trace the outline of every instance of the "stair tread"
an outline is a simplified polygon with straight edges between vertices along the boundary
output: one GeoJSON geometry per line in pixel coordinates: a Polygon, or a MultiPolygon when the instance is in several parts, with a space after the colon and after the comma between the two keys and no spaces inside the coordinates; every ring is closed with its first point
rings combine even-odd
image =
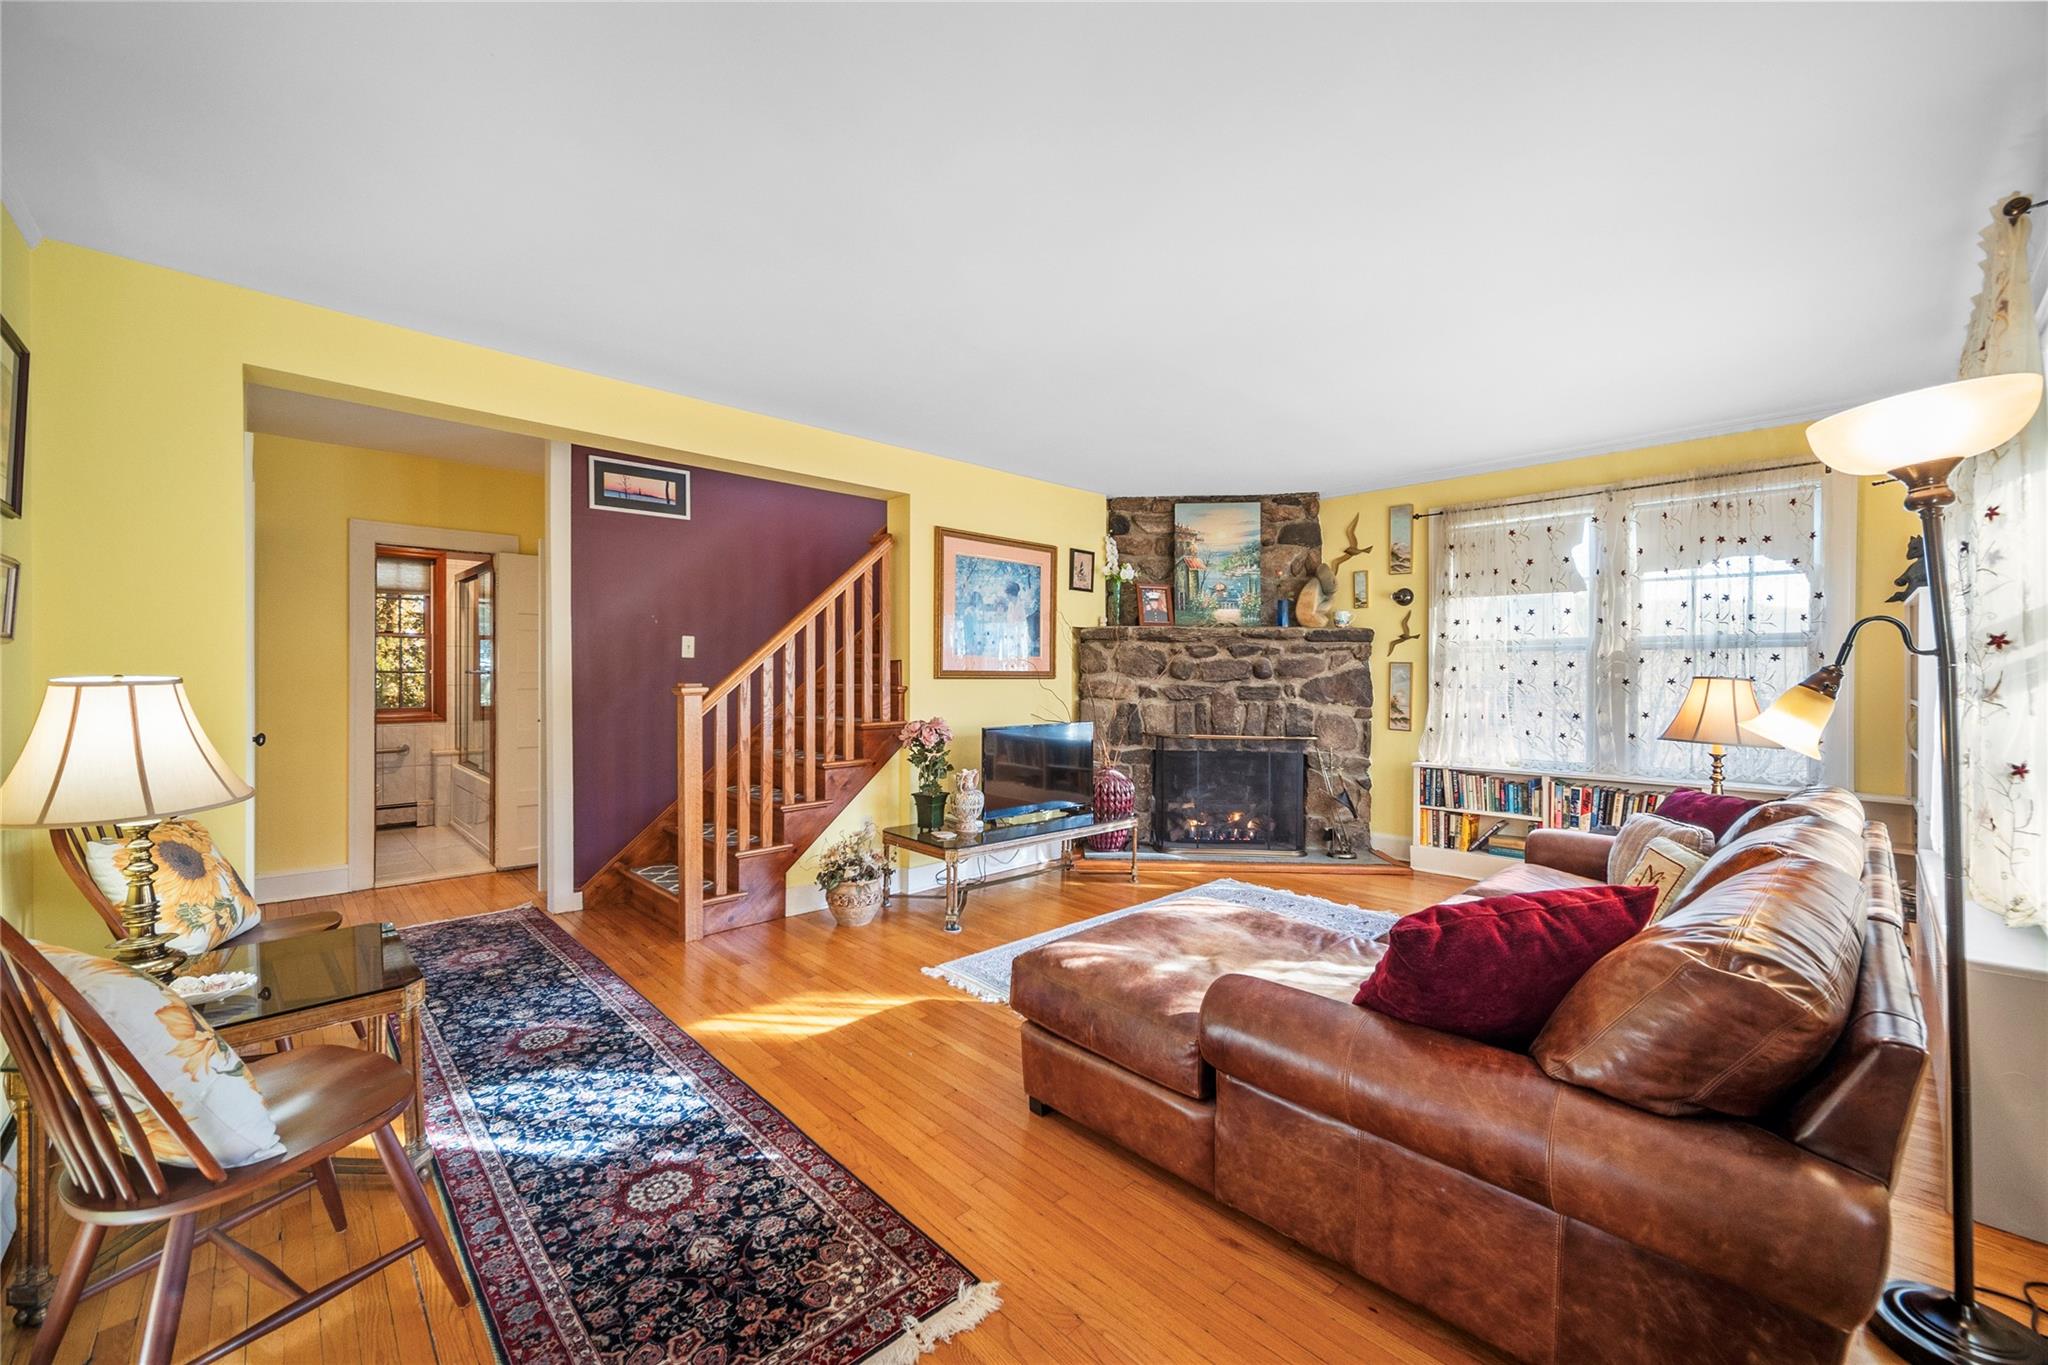
{"type": "MultiPolygon", "coordinates": [[[[627,869],[629,874],[669,895],[679,894],[679,881],[676,864],[654,864],[638,868],[627,869]]],[[[702,881],[702,887],[707,903],[737,899],[745,893],[736,890],[721,896],[714,895],[715,882],[709,878],[702,881]]]]}

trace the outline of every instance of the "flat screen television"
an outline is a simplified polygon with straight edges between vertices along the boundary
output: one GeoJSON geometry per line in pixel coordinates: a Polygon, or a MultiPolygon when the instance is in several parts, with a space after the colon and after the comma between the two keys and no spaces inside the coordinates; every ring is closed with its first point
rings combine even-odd
{"type": "Polygon", "coordinates": [[[1087,811],[1093,808],[1093,724],[1085,722],[986,728],[982,734],[982,770],[986,805],[985,818],[1049,809],[1087,811]]]}

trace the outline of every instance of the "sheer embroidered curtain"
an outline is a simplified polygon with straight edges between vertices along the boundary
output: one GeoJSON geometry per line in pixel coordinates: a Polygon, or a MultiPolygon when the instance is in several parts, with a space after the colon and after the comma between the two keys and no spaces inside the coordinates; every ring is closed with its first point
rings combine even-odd
{"type": "MultiPolygon", "coordinates": [[[[1959,501],[1947,511],[1950,541],[1956,546],[1956,633],[1960,649],[1959,730],[1967,887],[1970,897],[2001,912],[2011,924],[2048,926],[2048,842],[2044,842],[2043,800],[2048,794],[2048,413],[2038,413],[2021,435],[1996,451],[1963,462],[1953,479],[1959,501]]],[[[2029,278],[2029,217],[2008,222],[1997,211],[1984,235],[1984,288],[1977,298],[1959,378],[2042,369],[2048,310],[2036,308],[2029,278]]],[[[1932,706],[1923,708],[1923,724],[1932,729],[1932,706]]]]}
{"type": "MultiPolygon", "coordinates": [[[[1786,468],[1749,468],[1701,478],[1579,493],[1528,504],[1450,509],[1432,520],[1435,591],[1429,708],[1421,750],[1423,761],[1617,774],[1669,781],[1697,780],[1706,770],[1703,749],[1658,739],[1696,674],[1751,677],[1765,702],[1822,662],[1828,628],[1826,591],[1818,562],[1824,528],[1824,472],[1817,463],[1786,468]]],[[[1793,786],[1818,779],[1821,765],[1784,750],[1737,748],[1727,755],[1730,781],[1793,786]]]]}

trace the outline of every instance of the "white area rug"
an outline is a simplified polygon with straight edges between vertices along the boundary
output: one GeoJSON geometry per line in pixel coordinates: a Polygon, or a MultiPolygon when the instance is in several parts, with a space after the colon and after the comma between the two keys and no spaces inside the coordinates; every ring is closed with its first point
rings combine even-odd
{"type": "Polygon", "coordinates": [[[1008,1004],[1012,962],[1021,954],[1039,946],[1147,910],[1195,898],[1223,901],[1233,905],[1263,910],[1368,940],[1380,938],[1398,920],[1394,914],[1225,879],[1061,927],[924,969],[924,973],[982,1000],[999,1004],[1008,1004]]]}

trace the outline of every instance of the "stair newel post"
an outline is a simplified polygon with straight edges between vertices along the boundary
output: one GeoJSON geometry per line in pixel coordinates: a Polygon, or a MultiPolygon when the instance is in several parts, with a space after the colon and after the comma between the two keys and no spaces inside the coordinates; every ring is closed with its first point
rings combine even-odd
{"type": "Polygon", "coordinates": [[[775,674],[772,652],[760,669],[761,719],[759,729],[760,763],[759,767],[760,791],[758,810],[758,827],[763,847],[773,842],[771,805],[774,794],[775,703],[774,698],[775,674]]]}
{"type": "Polygon", "coordinates": [[[736,848],[742,852],[749,846],[751,814],[751,752],[753,736],[751,685],[752,679],[750,675],[740,680],[734,693],[737,773],[734,791],[736,798],[736,848]]]}
{"type": "MultiPolygon", "coordinates": [[[[730,699],[729,694],[719,698],[714,707],[711,847],[714,854],[715,894],[722,896],[728,891],[728,862],[725,856],[729,823],[728,786],[728,754],[729,750],[728,711],[730,699]]],[[[679,848],[684,833],[695,834],[701,842],[702,820],[694,830],[679,829],[679,848]]]]}
{"type": "Polygon", "coordinates": [[[828,600],[823,608],[822,673],[824,693],[823,710],[823,744],[822,757],[829,762],[836,756],[837,732],[835,677],[836,669],[836,603],[828,600]]]}
{"type": "Polygon", "coordinates": [[[805,769],[804,790],[806,800],[814,801],[818,799],[817,773],[818,713],[816,690],[815,617],[806,619],[802,628],[802,682],[805,699],[803,748],[805,769]]]}
{"type": "Polygon", "coordinates": [[[697,684],[680,684],[673,689],[677,700],[677,812],[678,912],[683,939],[693,941],[703,938],[703,845],[700,835],[703,817],[704,789],[703,719],[707,688],[697,684]]]}
{"type": "Polygon", "coordinates": [[[855,678],[856,641],[853,614],[853,596],[851,592],[842,592],[838,602],[844,637],[842,656],[844,680],[845,703],[842,709],[842,730],[841,757],[850,759],[858,756],[856,729],[858,701],[855,678]]]}
{"type": "Polygon", "coordinates": [[[795,668],[796,646],[793,638],[778,652],[781,663],[781,686],[783,698],[781,747],[782,755],[780,782],[782,802],[787,803],[797,799],[794,774],[794,750],[796,742],[795,715],[797,693],[795,668]]]}
{"type": "Polygon", "coordinates": [[[899,718],[894,714],[894,691],[889,663],[893,648],[891,609],[893,578],[891,570],[893,550],[885,550],[877,565],[879,591],[878,598],[878,658],[882,660],[885,674],[882,687],[882,719],[893,722],[899,718]]]}

